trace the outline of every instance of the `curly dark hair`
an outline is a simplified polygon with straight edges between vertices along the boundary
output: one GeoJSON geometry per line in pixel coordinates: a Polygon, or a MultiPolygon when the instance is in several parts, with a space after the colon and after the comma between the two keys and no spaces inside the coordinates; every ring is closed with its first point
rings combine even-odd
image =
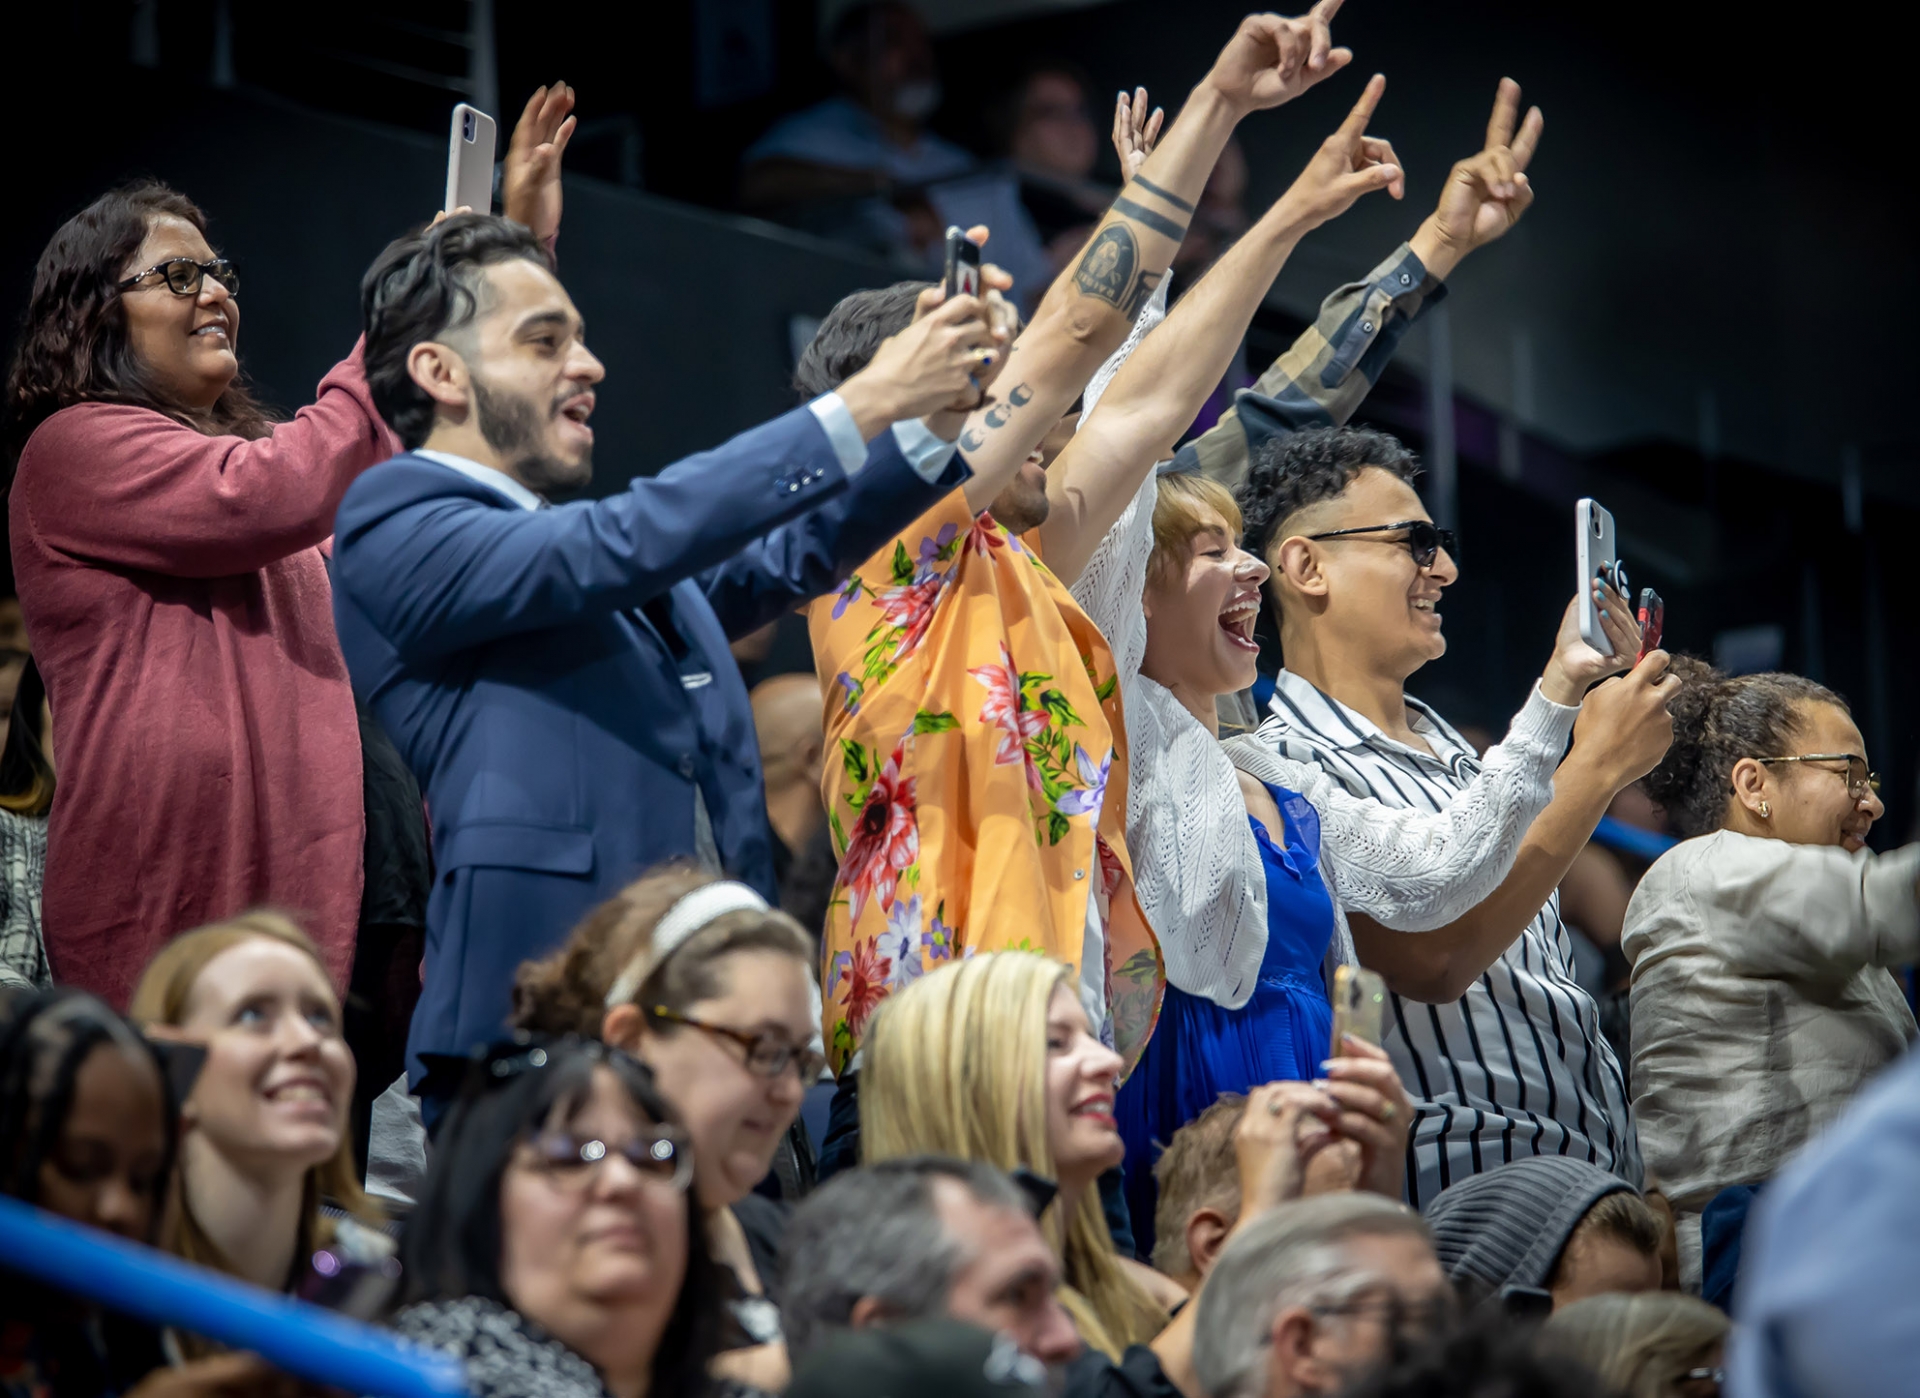
{"type": "Polygon", "coordinates": [[[409,451],[423,445],[433,424],[434,402],[411,378],[406,362],[413,347],[467,325],[480,310],[481,272],[486,266],[522,258],[553,271],[553,260],[545,247],[525,226],[497,215],[458,214],[392,242],[376,259],[363,279],[361,291],[367,380],[375,406],[409,451]]]}
{"type": "Polygon", "coordinates": [[[793,387],[804,401],[834,390],[848,378],[864,369],[884,340],[911,325],[918,295],[931,284],[923,281],[904,281],[885,288],[853,292],[836,304],[822,322],[812,342],[801,355],[794,372],[793,387]]]}
{"type": "Polygon", "coordinates": [[[1679,834],[1686,839],[1718,830],[1725,820],[1733,767],[1743,758],[1786,756],[1801,727],[1801,705],[1826,703],[1850,714],[1846,699],[1822,685],[1797,675],[1773,672],[1730,677],[1697,657],[1678,655],[1670,662],[1673,675],[1681,683],[1669,706],[1673,721],[1673,742],[1660,764],[1642,780],[1649,795],[1664,808],[1679,834]]]}
{"type": "Polygon", "coordinates": [[[1365,467],[1381,468],[1410,483],[1422,473],[1416,456],[1391,434],[1368,428],[1332,427],[1303,430],[1268,442],[1256,451],[1248,474],[1237,493],[1245,524],[1243,548],[1263,560],[1282,525],[1301,510],[1342,494],[1365,467]]]}
{"type": "Polygon", "coordinates": [[[118,285],[156,218],[181,217],[206,236],[207,217],[191,200],[164,184],[147,179],[105,193],[60,226],[41,253],[7,377],[4,404],[0,404],[0,456],[9,479],[33,430],[58,410],[84,402],[121,403],[158,410],[210,436],[263,437],[270,434],[275,418],[253,398],[241,376],[236,376],[209,411],[199,412],[171,400],[151,379],[129,343],[125,313],[118,285]]]}

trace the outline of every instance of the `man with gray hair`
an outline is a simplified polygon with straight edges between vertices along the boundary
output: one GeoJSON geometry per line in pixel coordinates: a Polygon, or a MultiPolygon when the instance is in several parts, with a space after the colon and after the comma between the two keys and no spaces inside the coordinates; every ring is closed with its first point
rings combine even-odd
{"type": "Polygon", "coordinates": [[[1391,1358],[1397,1340],[1409,1332],[1438,1326],[1449,1315],[1454,1299],[1421,1217],[1401,1203],[1370,1194],[1340,1194],[1282,1204],[1241,1227],[1214,1264],[1199,1298],[1193,1353],[1194,1373],[1206,1398],[1284,1398],[1337,1392],[1391,1358]]]}
{"type": "Polygon", "coordinates": [[[783,1239],[779,1300],[789,1357],[797,1367],[808,1352],[839,1331],[945,1316],[1007,1334],[1026,1353],[1047,1364],[1062,1364],[1080,1352],[1082,1344],[1056,1294],[1061,1280],[1059,1261],[1040,1232],[1029,1197],[1001,1171],[983,1163],[927,1156],[891,1160],[842,1172],[812,1194],[792,1215],[783,1239]]]}

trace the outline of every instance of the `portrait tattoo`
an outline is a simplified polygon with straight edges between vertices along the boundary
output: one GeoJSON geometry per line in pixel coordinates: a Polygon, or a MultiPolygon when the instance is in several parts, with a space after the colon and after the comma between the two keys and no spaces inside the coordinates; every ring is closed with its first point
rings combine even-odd
{"type": "Polygon", "coordinates": [[[1137,244],[1131,230],[1123,224],[1114,224],[1102,230],[1082,258],[1074,273],[1074,283],[1081,293],[1104,301],[1122,309],[1133,284],[1138,258],[1137,244]]]}

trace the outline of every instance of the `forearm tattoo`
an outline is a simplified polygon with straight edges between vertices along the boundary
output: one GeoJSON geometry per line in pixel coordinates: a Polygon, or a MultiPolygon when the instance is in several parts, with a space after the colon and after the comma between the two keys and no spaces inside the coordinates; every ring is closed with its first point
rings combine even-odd
{"type": "MultiPolygon", "coordinates": [[[[1030,402],[1034,395],[1030,385],[1024,382],[1014,385],[1003,401],[995,404],[984,414],[983,421],[986,429],[1000,429],[1011,420],[1013,410],[1030,402]]],[[[958,439],[959,446],[966,451],[978,451],[988,439],[981,428],[969,426],[958,439]]]]}
{"type": "Polygon", "coordinates": [[[1195,211],[1195,205],[1187,201],[1141,176],[1135,175],[1132,182],[1141,188],[1189,215],[1195,211]]]}
{"type": "MultiPolygon", "coordinates": [[[[1127,222],[1116,221],[1100,229],[1074,271],[1074,284],[1082,294],[1107,302],[1132,320],[1160,282],[1164,273],[1143,268],[1136,236],[1127,222]]],[[[1124,220],[1130,220],[1179,244],[1188,228],[1122,194],[1115,202],[1112,211],[1124,220]]],[[[1190,212],[1192,206],[1136,176],[1132,186],[1190,212]]]]}

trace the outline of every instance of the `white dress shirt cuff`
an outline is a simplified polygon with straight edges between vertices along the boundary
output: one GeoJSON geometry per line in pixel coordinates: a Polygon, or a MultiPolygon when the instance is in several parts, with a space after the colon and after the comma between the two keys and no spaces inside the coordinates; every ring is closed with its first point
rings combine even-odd
{"type": "Polygon", "coordinates": [[[898,447],[912,469],[927,483],[934,485],[946,470],[955,452],[955,443],[938,438],[919,418],[893,423],[891,429],[898,447]]]}
{"type": "Polygon", "coordinates": [[[850,411],[837,393],[829,392],[809,402],[807,406],[819,422],[844,471],[851,477],[864,466],[867,454],[866,444],[850,411]]]}

